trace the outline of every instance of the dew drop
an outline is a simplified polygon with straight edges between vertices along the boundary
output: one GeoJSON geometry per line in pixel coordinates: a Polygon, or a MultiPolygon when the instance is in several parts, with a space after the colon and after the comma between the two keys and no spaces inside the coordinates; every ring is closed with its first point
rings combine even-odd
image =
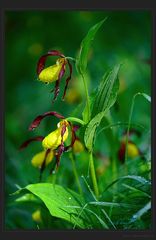
{"type": "Polygon", "coordinates": [[[135,215],[134,214],[132,218],[133,220],[137,219],[137,216],[135,215]]]}
{"type": "Polygon", "coordinates": [[[71,197],[69,197],[69,200],[71,200],[71,197]]]}

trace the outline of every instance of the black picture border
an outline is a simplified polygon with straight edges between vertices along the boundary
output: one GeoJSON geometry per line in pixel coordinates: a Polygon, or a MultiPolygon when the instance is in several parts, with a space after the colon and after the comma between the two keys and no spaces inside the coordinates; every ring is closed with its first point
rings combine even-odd
{"type": "Polygon", "coordinates": [[[39,230],[40,231],[32,230],[4,230],[4,178],[5,180],[4,171],[5,173],[4,164],[4,148],[5,136],[4,132],[5,126],[5,99],[4,72],[4,60],[5,56],[4,51],[4,46],[5,42],[4,35],[4,17],[5,11],[19,10],[87,10],[91,11],[96,10],[147,10],[151,11],[152,17],[152,26],[153,30],[152,35],[152,87],[151,91],[152,101],[152,113],[151,117],[152,131],[152,177],[153,203],[156,203],[156,159],[156,149],[155,139],[156,133],[156,118],[155,114],[156,104],[156,77],[155,70],[156,66],[155,55],[156,49],[155,45],[156,41],[156,13],[154,4],[155,0],[121,0],[81,0],[62,0],[56,1],[52,0],[46,1],[48,0],[30,0],[23,1],[21,0],[1,0],[1,11],[0,18],[1,36],[0,40],[1,46],[1,59],[0,70],[1,74],[0,87],[0,129],[1,143],[0,147],[1,163],[1,176],[0,180],[1,186],[1,196],[0,200],[1,208],[1,219],[0,223],[1,229],[1,235],[0,239],[4,240],[11,239],[26,239],[26,240],[30,239],[34,240],[35,239],[39,240],[50,239],[62,240],[67,239],[67,240],[82,239],[99,239],[103,240],[116,239],[122,240],[123,239],[148,239],[146,240],[156,239],[156,233],[155,229],[156,221],[156,208],[154,204],[152,204],[152,214],[153,224],[151,230],[104,230],[61,230],[49,230],[45,231],[39,230]]]}

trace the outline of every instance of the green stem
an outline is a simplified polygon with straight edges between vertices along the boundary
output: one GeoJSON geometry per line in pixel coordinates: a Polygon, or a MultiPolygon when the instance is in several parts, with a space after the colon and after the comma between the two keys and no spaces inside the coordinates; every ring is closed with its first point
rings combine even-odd
{"type": "Polygon", "coordinates": [[[83,194],[82,187],[81,186],[78,175],[77,170],[75,164],[74,156],[73,152],[69,152],[71,153],[69,154],[72,164],[73,171],[75,176],[75,178],[79,192],[82,196],[83,194]]]}
{"type": "Polygon", "coordinates": [[[86,123],[82,120],[78,118],[73,117],[69,117],[65,119],[68,121],[69,121],[73,122],[72,121],[82,124],[80,125],[85,125],[86,123]]]}
{"type": "Polygon", "coordinates": [[[65,58],[70,60],[76,62],[76,59],[71,57],[65,57],[65,58]]]}
{"type": "Polygon", "coordinates": [[[86,81],[83,73],[81,73],[82,78],[83,80],[85,92],[87,105],[87,113],[88,111],[87,118],[87,122],[89,122],[90,118],[90,106],[89,95],[86,81]]]}
{"type": "Polygon", "coordinates": [[[89,156],[90,167],[92,182],[93,182],[93,186],[96,197],[98,198],[99,194],[99,192],[97,182],[95,171],[94,163],[92,151],[91,153],[90,151],[89,156]]]}

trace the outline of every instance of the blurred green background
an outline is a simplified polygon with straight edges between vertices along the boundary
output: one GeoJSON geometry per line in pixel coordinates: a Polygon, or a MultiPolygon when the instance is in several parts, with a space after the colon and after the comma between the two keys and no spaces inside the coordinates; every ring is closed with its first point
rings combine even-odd
{"type": "MultiPolygon", "coordinates": [[[[60,50],[66,56],[75,57],[79,50],[80,44],[90,27],[106,17],[109,17],[97,34],[94,41],[89,55],[88,72],[88,79],[90,92],[96,89],[103,75],[108,68],[112,67],[117,63],[122,62],[123,64],[120,75],[120,89],[117,108],[118,108],[114,115],[114,121],[127,122],[133,95],[137,92],[144,92],[151,95],[151,68],[150,64],[151,56],[151,13],[148,11],[134,11],[33,11],[6,11],[5,16],[5,123],[5,210],[5,223],[7,229],[24,228],[35,228],[36,224],[32,220],[31,215],[35,207],[29,205],[19,206],[13,205],[13,198],[8,195],[18,189],[16,185],[23,187],[28,184],[37,182],[39,174],[38,170],[33,168],[30,162],[32,157],[36,152],[41,150],[39,143],[33,143],[26,149],[21,152],[17,151],[20,144],[28,138],[37,135],[44,135],[55,128],[57,121],[56,119],[48,118],[33,132],[28,132],[28,127],[32,120],[38,115],[51,110],[57,111],[66,116],[70,116],[71,112],[77,107],[78,101],[73,103],[69,101],[65,102],[61,102],[62,90],[56,103],[52,106],[51,101],[53,96],[50,92],[54,85],[45,85],[37,81],[36,66],[39,57],[44,54],[49,50],[54,49],[60,50]]],[[[141,98],[138,98],[134,111],[133,118],[133,122],[141,124],[148,128],[150,125],[150,108],[148,103],[141,98]]],[[[61,162],[60,176],[58,182],[73,189],[75,184],[72,180],[70,173],[71,168],[68,160],[64,156],[61,162]]],[[[83,88],[81,79],[74,70],[72,79],[69,88],[76,80],[79,93],[83,98],[83,88]]],[[[47,64],[54,64],[56,58],[52,57],[48,59],[47,64]]],[[[103,144],[100,140],[100,147],[103,148],[103,144]]],[[[60,85],[64,86],[64,79],[60,85]]],[[[109,145],[105,153],[109,152],[109,145]]],[[[77,117],[81,117],[80,113],[77,117]]]]}

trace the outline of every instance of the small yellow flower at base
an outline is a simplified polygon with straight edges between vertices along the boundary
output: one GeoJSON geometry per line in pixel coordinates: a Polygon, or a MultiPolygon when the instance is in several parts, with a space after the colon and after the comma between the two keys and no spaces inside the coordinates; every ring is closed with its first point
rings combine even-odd
{"type": "Polygon", "coordinates": [[[42,70],[38,77],[39,77],[39,80],[45,83],[50,83],[55,81],[58,80],[59,74],[61,70],[62,66],[65,62],[66,60],[63,58],[59,58],[61,59],[58,59],[55,65],[51,66],[48,67],[42,70]]]}
{"type": "Polygon", "coordinates": [[[36,210],[36,211],[32,213],[32,218],[34,221],[40,223],[38,222],[42,222],[41,211],[40,210],[36,210]]]}
{"type": "MultiPolygon", "coordinates": [[[[38,153],[32,158],[31,162],[34,167],[38,167],[40,168],[43,162],[45,157],[46,151],[44,151],[46,150],[42,151],[38,153]]],[[[47,156],[46,160],[46,164],[45,164],[46,166],[52,161],[54,156],[54,152],[52,151],[51,150],[47,156]]]]}
{"type": "Polygon", "coordinates": [[[130,142],[129,141],[127,148],[127,153],[128,157],[134,158],[140,155],[139,151],[136,145],[130,142]]]}
{"type": "Polygon", "coordinates": [[[68,130],[67,126],[70,124],[65,120],[62,120],[62,121],[58,123],[57,127],[59,127],[54,131],[52,132],[43,139],[42,144],[43,148],[46,149],[50,149],[54,150],[55,149],[61,144],[62,138],[61,134],[62,128],[65,124],[66,128],[66,130],[63,136],[63,142],[65,142],[68,137],[68,130]]]}
{"type": "Polygon", "coordinates": [[[84,151],[84,147],[82,143],[77,139],[76,139],[74,143],[73,148],[74,153],[79,153],[83,151],[84,151]]]}

